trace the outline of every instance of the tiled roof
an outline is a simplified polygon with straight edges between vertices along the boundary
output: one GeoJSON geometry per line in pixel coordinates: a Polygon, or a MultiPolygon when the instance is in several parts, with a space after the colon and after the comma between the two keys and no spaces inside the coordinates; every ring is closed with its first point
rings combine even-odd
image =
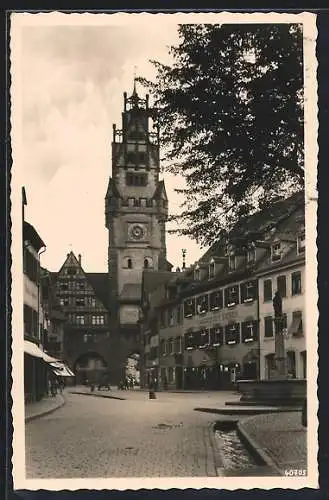
{"type": "Polygon", "coordinates": [[[268,228],[287,218],[293,212],[299,207],[304,206],[304,192],[298,192],[286,199],[277,201],[270,206],[248,217],[241,219],[231,234],[232,239],[239,238],[243,238],[251,236],[255,233],[263,233],[268,228]]]}
{"type": "Polygon", "coordinates": [[[109,299],[109,281],[107,273],[85,273],[87,278],[94,290],[96,295],[102,303],[106,309],[108,309],[109,299]]]}
{"type": "Polygon", "coordinates": [[[166,199],[167,197],[165,187],[164,181],[162,179],[158,184],[156,188],[153,196],[155,197],[153,198],[157,198],[161,197],[161,193],[164,192],[166,199]]]}
{"type": "Polygon", "coordinates": [[[271,256],[267,255],[260,261],[255,270],[255,275],[263,274],[264,272],[279,269],[287,265],[297,263],[303,263],[305,260],[305,255],[301,254],[297,254],[296,247],[297,246],[293,246],[279,261],[275,262],[271,262],[271,256]]]}
{"type": "Polygon", "coordinates": [[[141,289],[141,284],[133,283],[126,283],[124,285],[120,295],[120,299],[123,300],[141,300],[141,293],[142,287],[141,289]]]}
{"type": "Polygon", "coordinates": [[[162,271],[144,270],[143,275],[143,291],[146,293],[150,293],[154,291],[157,287],[163,284],[167,283],[173,279],[175,275],[180,273],[175,273],[168,271],[162,271]]]}

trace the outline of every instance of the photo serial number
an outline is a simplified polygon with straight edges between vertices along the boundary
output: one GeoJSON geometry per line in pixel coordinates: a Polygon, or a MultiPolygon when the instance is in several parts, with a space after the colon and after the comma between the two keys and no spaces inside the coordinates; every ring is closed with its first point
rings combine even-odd
{"type": "Polygon", "coordinates": [[[285,476],[295,476],[293,477],[300,476],[306,476],[307,474],[307,473],[306,469],[286,469],[284,473],[285,476]]]}

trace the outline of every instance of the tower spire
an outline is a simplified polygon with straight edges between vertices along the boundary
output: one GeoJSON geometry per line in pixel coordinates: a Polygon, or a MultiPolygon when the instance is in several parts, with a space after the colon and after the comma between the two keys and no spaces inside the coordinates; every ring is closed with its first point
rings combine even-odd
{"type": "Polygon", "coordinates": [[[133,92],[133,96],[137,96],[136,85],[136,77],[137,79],[136,75],[137,67],[138,66],[134,65],[134,79],[133,92]]]}

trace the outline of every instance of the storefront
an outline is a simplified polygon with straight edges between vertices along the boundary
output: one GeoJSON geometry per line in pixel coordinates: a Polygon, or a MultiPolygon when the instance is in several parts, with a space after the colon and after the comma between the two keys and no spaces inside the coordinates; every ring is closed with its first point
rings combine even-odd
{"type": "Polygon", "coordinates": [[[48,392],[48,366],[44,359],[44,353],[37,345],[30,341],[24,340],[24,387],[25,403],[32,403],[41,400],[48,392]]]}

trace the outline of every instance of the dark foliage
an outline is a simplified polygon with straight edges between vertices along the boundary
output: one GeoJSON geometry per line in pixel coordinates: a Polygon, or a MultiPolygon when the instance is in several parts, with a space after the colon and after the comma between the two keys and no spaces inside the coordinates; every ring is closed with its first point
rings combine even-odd
{"type": "Polygon", "coordinates": [[[138,79],[150,91],[154,104],[152,117],[160,129],[162,146],[164,151],[164,168],[173,173],[183,175],[187,187],[183,191],[185,198],[181,213],[171,217],[179,223],[177,233],[188,235],[204,245],[209,245],[222,236],[242,217],[266,206],[276,200],[303,189],[304,179],[303,136],[303,55],[302,28],[298,25],[277,24],[223,25],[179,25],[180,45],[170,48],[173,61],[171,67],[152,60],[157,70],[156,82],[152,82],[142,78],[138,79]]]}

